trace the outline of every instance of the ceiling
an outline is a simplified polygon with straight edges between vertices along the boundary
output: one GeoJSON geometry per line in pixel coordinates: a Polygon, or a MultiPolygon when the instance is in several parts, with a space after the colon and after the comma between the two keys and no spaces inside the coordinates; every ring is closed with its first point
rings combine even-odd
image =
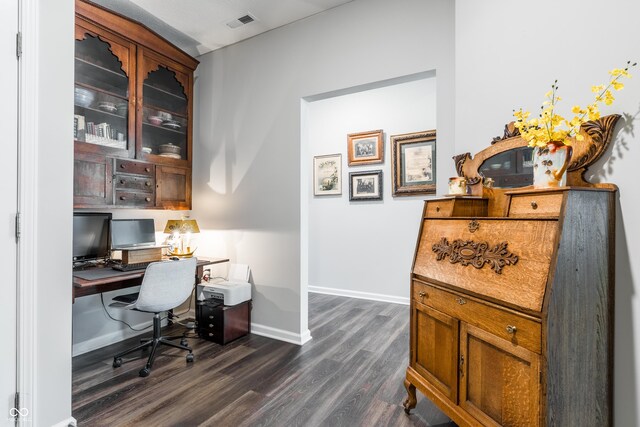
{"type": "Polygon", "coordinates": [[[240,41],[270,30],[302,19],[354,0],[161,0],[94,0],[94,2],[141,22],[192,55],[197,56],[240,41]],[[238,19],[248,15],[255,21],[242,25],[238,19]],[[235,29],[228,25],[239,25],[235,29]]]}

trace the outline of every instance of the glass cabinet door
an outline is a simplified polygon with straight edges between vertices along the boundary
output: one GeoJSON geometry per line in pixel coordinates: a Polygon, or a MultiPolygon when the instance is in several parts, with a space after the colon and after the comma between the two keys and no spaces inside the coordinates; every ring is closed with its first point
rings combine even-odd
{"type": "Polygon", "coordinates": [[[189,94],[186,89],[189,85],[189,76],[171,67],[166,66],[152,58],[143,56],[144,65],[143,70],[142,91],[141,150],[143,158],[169,163],[175,163],[170,160],[184,161],[189,160],[190,140],[190,126],[189,119],[190,107],[189,94]]]}
{"type": "Polygon", "coordinates": [[[133,66],[131,59],[136,58],[125,42],[121,44],[104,36],[76,26],[75,57],[74,122],[74,141],[81,143],[92,144],[100,147],[99,151],[110,153],[126,155],[134,152],[134,146],[128,142],[133,140],[133,114],[131,114],[133,84],[130,80],[129,73],[133,66]]]}

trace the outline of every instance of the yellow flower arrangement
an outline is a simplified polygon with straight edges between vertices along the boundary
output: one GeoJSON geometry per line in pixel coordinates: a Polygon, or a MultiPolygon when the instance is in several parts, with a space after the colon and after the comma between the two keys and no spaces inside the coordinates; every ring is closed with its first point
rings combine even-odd
{"type": "Polygon", "coordinates": [[[582,140],[583,136],[579,134],[580,126],[588,121],[600,119],[599,103],[611,105],[615,99],[612,92],[621,90],[624,86],[619,80],[624,77],[630,78],[629,68],[638,65],[629,61],[624,69],[614,69],[609,72],[610,76],[608,84],[592,86],[591,91],[596,94],[594,102],[583,108],[577,105],[572,108],[573,117],[570,121],[556,113],[556,105],[562,98],[557,95],[558,86],[557,79],[545,95],[546,100],[542,103],[540,117],[528,119],[531,115],[530,111],[516,110],[513,114],[516,119],[514,126],[519,130],[521,135],[528,143],[529,147],[545,148],[550,145],[555,146],[570,145],[568,139],[575,136],[576,140],[582,140]]]}

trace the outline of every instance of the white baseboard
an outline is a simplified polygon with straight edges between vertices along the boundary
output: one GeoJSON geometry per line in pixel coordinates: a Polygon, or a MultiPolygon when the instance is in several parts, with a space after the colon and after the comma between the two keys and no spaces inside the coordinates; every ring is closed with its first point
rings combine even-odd
{"type": "Polygon", "coordinates": [[[373,293],[349,290],[315,286],[308,286],[308,292],[348,297],[362,299],[392,303],[404,305],[410,305],[410,300],[406,297],[400,297],[382,294],[373,293]]]}
{"type": "MultiPolygon", "coordinates": [[[[74,357],[120,341],[142,334],[152,334],[152,329],[153,321],[151,320],[131,326],[136,329],[148,328],[142,331],[133,331],[125,326],[123,325],[122,329],[105,334],[97,336],[91,339],[73,344],[72,349],[72,356],[74,357]]],[[[163,321],[163,325],[167,322],[166,321],[163,321]]]]}
{"type": "Polygon", "coordinates": [[[309,329],[301,334],[294,333],[280,329],[279,329],[251,322],[251,333],[262,336],[282,341],[298,345],[302,345],[312,339],[309,329]]]}
{"type": "Polygon", "coordinates": [[[77,421],[75,418],[71,417],[67,419],[59,422],[53,425],[52,427],[76,427],[77,425],[77,421]]]}

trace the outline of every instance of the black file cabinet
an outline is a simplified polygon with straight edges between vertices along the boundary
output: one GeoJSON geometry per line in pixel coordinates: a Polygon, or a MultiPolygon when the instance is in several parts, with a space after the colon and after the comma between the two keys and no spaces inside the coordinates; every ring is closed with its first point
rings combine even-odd
{"type": "Polygon", "coordinates": [[[240,337],[247,335],[250,331],[252,301],[251,300],[232,306],[225,306],[221,302],[214,300],[199,301],[196,305],[196,312],[197,330],[200,337],[223,345],[240,337]]]}

